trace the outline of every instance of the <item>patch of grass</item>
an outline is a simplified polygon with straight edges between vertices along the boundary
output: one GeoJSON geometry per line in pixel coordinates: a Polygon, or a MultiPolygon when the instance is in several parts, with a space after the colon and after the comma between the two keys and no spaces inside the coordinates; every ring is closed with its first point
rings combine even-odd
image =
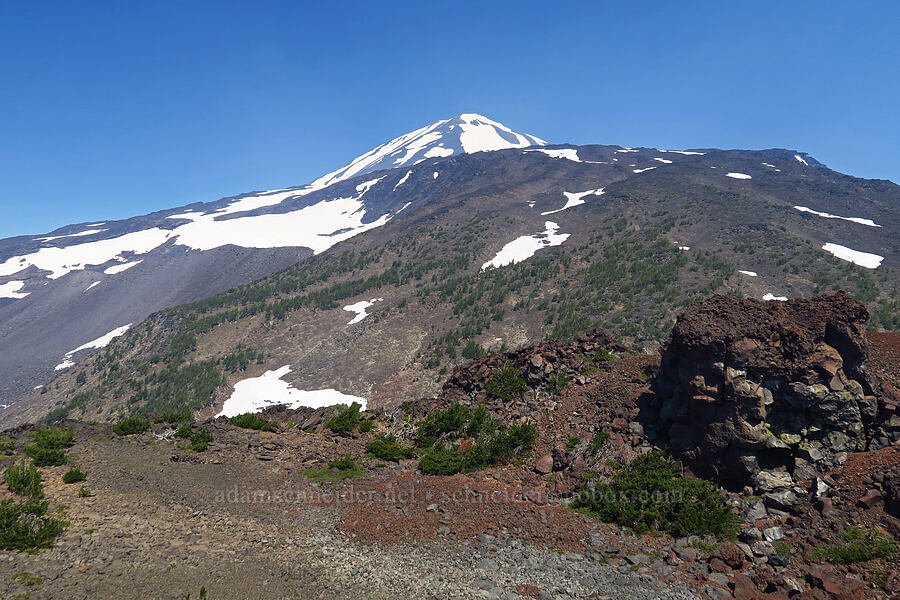
{"type": "Polygon", "coordinates": [[[146,431],[150,426],[150,420],[136,416],[131,416],[122,419],[113,425],[113,430],[116,435],[125,436],[135,434],[140,434],[146,431]]]}
{"type": "Polygon", "coordinates": [[[890,559],[897,553],[898,547],[897,541],[875,529],[867,530],[855,526],[847,529],[830,541],[816,546],[810,554],[810,558],[814,560],[824,560],[828,562],[842,564],[850,564],[878,559],[890,559]]]}
{"type": "Polygon", "coordinates": [[[312,469],[307,469],[302,471],[304,476],[315,481],[330,482],[335,482],[350,478],[357,477],[365,474],[365,470],[357,465],[355,460],[348,454],[341,458],[330,462],[326,468],[312,469]]]}
{"type": "Polygon", "coordinates": [[[63,483],[70,484],[83,481],[86,479],[86,473],[77,467],[69,469],[64,475],[63,478],[63,483]]]}
{"type": "Polygon", "coordinates": [[[605,445],[608,441],[610,437],[609,433],[605,431],[601,431],[593,435],[588,445],[588,449],[595,454],[599,452],[605,445]]]}
{"type": "Polygon", "coordinates": [[[30,499],[24,502],[16,503],[12,498],[0,502],[0,548],[7,550],[25,551],[50,547],[65,528],[65,523],[58,519],[46,517],[48,502],[30,499]]]}
{"type": "Polygon", "coordinates": [[[397,462],[402,459],[411,459],[414,455],[414,450],[412,447],[404,446],[398,442],[395,436],[391,435],[377,436],[375,440],[367,444],[366,448],[368,452],[377,458],[388,461],[397,462]]]}
{"type": "Polygon", "coordinates": [[[610,484],[589,483],[575,499],[573,506],[591,517],[629,527],[640,533],[651,531],[664,531],[676,537],[699,535],[731,536],[737,532],[738,518],[732,514],[724,494],[710,482],[681,476],[675,463],[658,452],[652,452],[638,457],[615,474],[610,484]]]}
{"type": "Polygon", "coordinates": [[[3,477],[9,488],[13,493],[31,498],[35,500],[41,499],[44,494],[42,484],[42,477],[37,468],[33,465],[26,464],[24,460],[18,464],[12,465],[5,470],[3,477]]]}
{"type": "Polygon", "coordinates": [[[530,389],[520,371],[513,364],[507,364],[494,374],[487,383],[485,389],[487,393],[507,401],[512,400],[519,397],[530,389]]]}
{"type": "Polygon", "coordinates": [[[92,492],[90,490],[87,486],[82,485],[79,490],[78,492],[78,496],[79,498],[83,498],[92,496],[92,492]]]}
{"type": "Polygon", "coordinates": [[[237,415],[228,419],[229,423],[238,427],[260,431],[271,431],[271,424],[264,419],[253,413],[242,413],[244,414],[237,415]]]}
{"type": "Polygon", "coordinates": [[[336,433],[348,433],[354,429],[359,424],[360,418],[359,414],[361,406],[358,402],[353,402],[348,408],[341,411],[337,414],[326,421],[326,426],[332,431],[336,433]]]}
{"type": "Polygon", "coordinates": [[[42,584],[44,580],[41,576],[34,576],[27,572],[20,572],[13,576],[12,580],[27,587],[31,587],[42,584]]]}

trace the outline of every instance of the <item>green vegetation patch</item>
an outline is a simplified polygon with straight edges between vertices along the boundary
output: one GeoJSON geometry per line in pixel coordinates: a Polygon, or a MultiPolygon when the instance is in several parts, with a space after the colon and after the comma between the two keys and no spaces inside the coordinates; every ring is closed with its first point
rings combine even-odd
{"type": "Polygon", "coordinates": [[[356,460],[348,454],[341,458],[327,464],[327,468],[311,469],[302,470],[304,476],[315,481],[330,482],[335,482],[350,478],[361,476],[365,474],[365,470],[356,464],[356,460]]]}
{"type": "Polygon", "coordinates": [[[507,401],[518,398],[530,389],[527,384],[520,371],[513,364],[507,364],[494,374],[487,383],[485,388],[488,394],[492,395],[507,401]]]}
{"type": "Polygon", "coordinates": [[[120,436],[125,436],[135,434],[140,434],[146,431],[150,426],[150,420],[136,416],[129,416],[119,421],[113,425],[113,432],[120,436]]]}
{"type": "Polygon", "coordinates": [[[737,532],[738,520],[726,502],[726,496],[711,482],[680,476],[678,466],[659,452],[652,452],[638,457],[615,474],[610,484],[600,484],[591,480],[575,499],[574,507],[596,519],[629,527],[640,533],[651,531],[664,531],[676,537],[695,535],[730,536],[737,532]]]}
{"type": "Polygon", "coordinates": [[[850,564],[878,559],[891,559],[897,553],[898,545],[896,540],[875,529],[867,530],[855,526],[847,529],[831,540],[816,546],[810,554],[810,558],[814,560],[824,560],[828,562],[842,564],[850,564]]]}
{"type": "Polygon", "coordinates": [[[391,435],[377,436],[375,440],[367,444],[366,448],[368,452],[377,458],[388,461],[397,462],[402,459],[411,459],[414,455],[414,448],[402,445],[397,440],[395,436],[391,435]]]}
{"type": "Polygon", "coordinates": [[[332,431],[336,433],[348,433],[354,430],[360,422],[360,413],[361,405],[354,401],[348,408],[341,411],[337,414],[326,421],[326,426],[332,431]]]}
{"type": "Polygon", "coordinates": [[[86,480],[86,473],[77,467],[69,469],[64,475],[63,478],[63,483],[70,484],[86,480]]]}
{"type": "Polygon", "coordinates": [[[253,413],[242,413],[244,414],[237,415],[228,419],[229,423],[238,427],[260,431],[271,431],[271,424],[264,419],[253,413]]]}
{"type": "Polygon", "coordinates": [[[7,550],[26,551],[50,547],[65,528],[65,523],[57,519],[47,517],[48,502],[31,499],[17,504],[12,498],[0,502],[0,548],[7,550]]]}
{"type": "Polygon", "coordinates": [[[12,465],[5,470],[3,477],[11,492],[36,500],[40,500],[44,495],[42,484],[42,476],[38,470],[34,465],[28,464],[23,460],[18,464],[12,465]]]}

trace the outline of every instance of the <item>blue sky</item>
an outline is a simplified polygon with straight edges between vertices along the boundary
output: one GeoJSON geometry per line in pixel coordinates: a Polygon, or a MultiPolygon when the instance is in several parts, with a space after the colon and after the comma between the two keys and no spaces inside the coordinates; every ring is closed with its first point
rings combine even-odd
{"type": "Polygon", "coordinates": [[[898,99],[900,95],[899,3],[891,2],[529,2],[265,2],[116,2],[10,1],[0,5],[0,237],[45,232],[67,223],[114,219],[248,191],[304,184],[386,140],[439,119],[463,112],[478,112],[516,129],[559,143],[598,143],[661,147],[788,148],[806,151],[840,172],[900,182],[898,99]]]}

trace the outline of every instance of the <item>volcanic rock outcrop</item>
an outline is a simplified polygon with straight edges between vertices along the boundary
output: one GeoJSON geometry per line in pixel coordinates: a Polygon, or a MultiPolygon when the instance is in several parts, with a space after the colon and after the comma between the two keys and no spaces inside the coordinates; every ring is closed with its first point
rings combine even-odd
{"type": "Polygon", "coordinates": [[[654,387],[657,397],[647,419],[647,431],[663,442],[698,475],[719,480],[722,484],[734,488],[748,486],[765,495],[768,506],[788,508],[803,490],[797,486],[842,463],[849,452],[875,449],[900,442],[900,428],[894,427],[893,406],[879,401],[881,384],[867,369],[868,347],[864,329],[869,316],[865,307],[844,292],[826,296],[772,303],[717,295],[690,305],[680,316],[665,347],[654,387]]]}

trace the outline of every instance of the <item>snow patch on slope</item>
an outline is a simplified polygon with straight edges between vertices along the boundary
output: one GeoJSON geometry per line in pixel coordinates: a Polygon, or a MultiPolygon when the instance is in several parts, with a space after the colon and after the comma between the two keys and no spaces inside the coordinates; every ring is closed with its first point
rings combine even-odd
{"type": "Polygon", "coordinates": [[[84,231],[72,234],[34,238],[34,241],[48,242],[60,239],[68,238],[79,237],[90,235],[107,231],[107,229],[89,229],[84,231]]]}
{"type": "Polygon", "coordinates": [[[744,180],[748,180],[753,178],[749,175],[741,173],[734,172],[730,172],[726,174],[727,177],[737,179],[744,180]]]}
{"type": "Polygon", "coordinates": [[[358,402],[364,410],[367,404],[366,399],[342,393],[333,389],[324,389],[309,391],[299,390],[281,379],[292,371],[289,364],[276,370],[269,371],[258,377],[245,379],[235,384],[234,393],[223,403],[222,411],[215,416],[228,418],[245,413],[257,413],[270,406],[285,405],[289,408],[309,407],[316,408],[358,402]]]}
{"type": "Polygon", "coordinates": [[[559,224],[549,221],[545,221],[545,231],[531,235],[522,236],[505,245],[491,260],[483,264],[481,270],[491,267],[499,267],[524,261],[532,256],[542,248],[561,245],[571,234],[558,234],[559,224]]]}
{"type": "Polygon", "coordinates": [[[102,336],[96,339],[86,343],[71,351],[66,353],[62,362],[54,368],[58,371],[67,369],[75,364],[71,359],[74,354],[83,350],[104,348],[115,338],[120,336],[127,332],[132,324],[130,324],[117,328],[102,336]]]}
{"type": "Polygon", "coordinates": [[[771,293],[767,293],[761,298],[765,301],[786,301],[789,299],[784,296],[776,296],[771,293]]]}
{"type": "Polygon", "coordinates": [[[582,162],[577,153],[577,149],[534,149],[532,150],[525,150],[525,152],[540,152],[552,158],[561,159],[566,159],[575,162],[582,162]]]}
{"type": "Polygon", "coordinates": [[[24,298],[30,294],[27,292],[19,292],[25,287],[25,281],[10,281],[6,283],[0,284],[0,298],[4,298],[19,299],[24,298]]]}
{"type": "Polygon", "coordinates": [[[375,304],[375,302],[379,302],[385,300],[382,298],[374,298],[369,301],[362,301],[349,305],[343,307],[343,310],[350,312],[355,312],[356,316],[346,324],[351,325],[360,322],[368,316],[367,309],[375,304]]]}
{"type": "Polygon", "coordinates": [[[144,261],[142,260],[136,260],[138,261],[127,262],[117,265],[112,266],[104,270],[104,274],[111,275],[120,273],[133,267],[144,261]]]}
{"type": "Polygon", "coordinates": [[[545,216],[563,211],[568,209],[585,203],[584,198],[589,195],[594,195],[599,196],[604,194],[604,189],[589,190],[582,192],[562,192],[567,199],[567,202],[562,208],[541,213],[541,216],[545,216]]]}
{"type": "Polygon", "coordinates": [[[812,214],[829,219],[839,219],[849,221],[855,223],[872,227],[883,227],[871,220],[857,217],[845,217],[817,211],[804,206],[794,206],[793,208],[798,211],[812,214]]]}
{"type": "Polygon", "coordinates": [[[881,255],[854,250],[844,246],[832,243],[827,243],[822,246],[822,249],[841,259],[858,265],[866,268],[873,269],[878,268],[884,259],[881,255]]]}

